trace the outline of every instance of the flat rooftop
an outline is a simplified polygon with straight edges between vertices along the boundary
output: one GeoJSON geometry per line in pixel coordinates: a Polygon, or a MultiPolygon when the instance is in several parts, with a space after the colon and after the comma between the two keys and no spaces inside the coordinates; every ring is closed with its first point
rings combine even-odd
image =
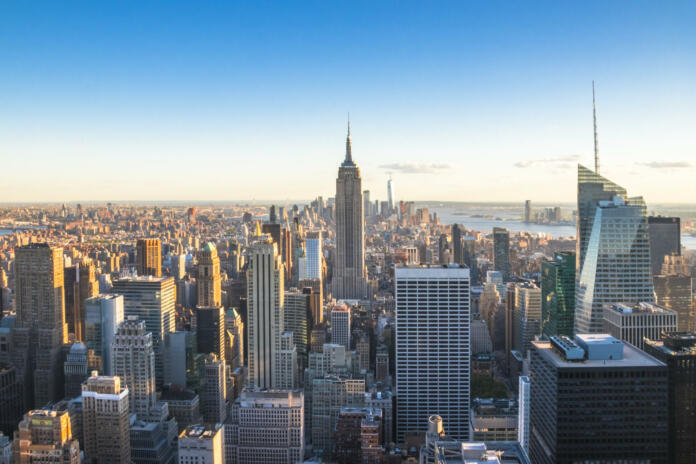
{"type": "Polygon", "coordinates": [[[665,307],[653,303],[643,302],[638,302],[636,303],[620,303],[604,305],[604,311],[608,310],[616,313],[629,315],[632,314],[676,314],[675,312],[665,307]]]}
{"type": "Polygon", "coordinates": [[[442,265],[432,266],[410,265],[406,266],[396,266],[395,271],[396,277],[402,279],[449,279],[470,278],[470,270],[466,267],[461,267],[457,265],[450,265],[446,266],[442,265]]]}
{"type": "MultiPolygon", "coordinates": [[[[539,354],[559,368],[573,368],[577,369],[605,367],[625,368],[634,367],[656,367],[665,366],[665,364],[649,355],[641,350],[627,343],[623,343],[623,359],[608,359],[596,360],[568,361],[564,359],[553,349],[550,341],[532,341],[532,345],[536,348],[539,354]]],[[[606,343],[605,337],[611,337],[605,334],[592,334],[586,342],[587,344],[598,343],[606,343]]]]}

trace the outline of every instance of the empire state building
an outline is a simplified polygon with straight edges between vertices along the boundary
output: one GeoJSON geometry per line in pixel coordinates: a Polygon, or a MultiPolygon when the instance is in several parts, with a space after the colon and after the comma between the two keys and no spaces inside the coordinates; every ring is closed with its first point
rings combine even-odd
{"type": "Polygon", "coordinates": [[[364,222],[362,189],[360,171],[352,158],[352,146],[350,134],[350,123],[348,123],[348,132],[346,142],[346,153],[345,158],[339,169],[336,184],[336,260],[332,282],[332,289],[333,297],[339,299],[368,299],[364,258],[364,222]]]}

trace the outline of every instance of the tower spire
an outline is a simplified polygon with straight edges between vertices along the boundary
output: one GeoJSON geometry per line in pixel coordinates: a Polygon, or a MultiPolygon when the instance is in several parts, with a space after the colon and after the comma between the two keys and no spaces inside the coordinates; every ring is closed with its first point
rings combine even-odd
{"type": "Polygon", "coordinates": [[[596,109],[595,94],[595,83],[593,79],[592,83],[593,105],[593,116],[594,138],[594,155],[595,173],[599,175],[599,165],[598,144],[597,121],[596,109]]]}
{"type": "Polygon", "coordinates": [[[350,119],[348,114],[347,138],[346,139],[346,150],[345,159],[343,163],[344,166],[353,166],[354,164],[352,157],[352,145],[350,129],[350,119]]]}

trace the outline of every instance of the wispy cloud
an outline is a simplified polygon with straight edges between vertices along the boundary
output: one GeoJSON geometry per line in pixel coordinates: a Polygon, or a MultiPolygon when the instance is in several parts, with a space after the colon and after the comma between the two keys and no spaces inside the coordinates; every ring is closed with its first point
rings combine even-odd
{"type": "Polygon", "coordinates": [[[398,172],[404,174],[434,174],[451,168],[451,166],[447,164],[433,163],[413,163],[407,162],[405,163],[396,163],[380,165],[379,168],[389,171],[398,172]]]}
{"type": "Polygon", "coordinates": [[[566,168],[570,166],[567,163],[579,161],[581,155],[568,155],[558,157],[534,159],[516,162],[514,166],[518,168],[525,168],[541,166],[552,168],[566,168]]]}
{"type": "Polygon", "coordinates": [[[691,163],[683,161],[655,161],[653,162],[636,162],[637,165],[654,169],[677,169],[690,168],[692,167],[691,163]]]}

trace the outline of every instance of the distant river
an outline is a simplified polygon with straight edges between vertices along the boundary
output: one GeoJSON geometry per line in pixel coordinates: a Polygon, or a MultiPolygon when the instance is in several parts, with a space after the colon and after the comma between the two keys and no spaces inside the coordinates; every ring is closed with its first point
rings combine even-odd
{"type": "MultiPolygon", "coordinates": [[[[473,214],[489,216],[501,219],[495,219],[469,216],[467,212],[462,212],[460,208],[446,207],[442,206],[438,207],[429,206],[429,212],[436,212],[442,224],[451,224],[458,223],[469,229],[487,233],[492,232],[493,227],[504,227],[515,233],[524,231],[536,234],[545,234],[554,238],[561,238],[576,237],[576,227],[566,225],[528,224],[518,220],[519,213],[498,209],[490,211],[478,210],[473,214]]],[[[682,245],[691,250],[696,250],[696,237],[684,234],[682,238],[682,245]]]]}

